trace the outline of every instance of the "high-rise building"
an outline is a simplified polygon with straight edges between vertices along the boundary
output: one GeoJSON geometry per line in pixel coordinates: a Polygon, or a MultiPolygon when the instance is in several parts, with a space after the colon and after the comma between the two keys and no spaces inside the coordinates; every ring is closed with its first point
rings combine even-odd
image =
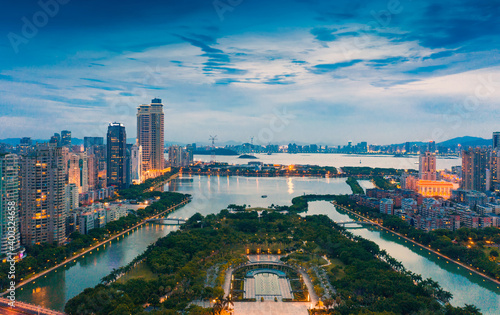
{"type": "Polygon", "coordinates": [[[131,170],[132,174],[131,178],[133,183],[136,184],[140,184],[142,181],[142,146],[139,145],[137,140],[136,143],[132,148],[131,151],[131,170]]]}
{"type": "Polygon", "coordinates": [[[94,186],[94,188],[89,187],[89,189],[104,188],[106,187],[106,176],[107,178],[106,169],[106,153],[107,149],[106,145],[94,145],[86,150],[89,160],[89,186],[94,186]],[[93,159],[90,158],[93,156],[93,159]]]}
{"type": "Polygon", "coordinates": [[[39,145],[28,155],[21,158],[20,169],[20,176],[21,180],[20,191],[20,202],[21,240],[22,244],[30,246],[35,244],[46,243],[51,243],[62,244],[65,240],[65,177],[63,163],[62,148],[43,145],[39,145]]]}
{"type": "Polygon", "coordinates": [[[411,143],[407,142],[405,144],[405,152],[406,154],[410,153],[410,144],[411,143]]]}
{"type": "Polygon", "coordinates": [[[89,177],[88,172],[88,160],[87,155],[84,151],[84,153],[80,153],[72,154],[69,161],[68,182],[69,183],[75,184],[78,188],[79,193],[84,193],[89,190],[88,181],[89,177]]]}
{"type": "Polygon", "coordinates": [[[436,151],[436,145],[435,141],[430,141],[428,144],[428,151],[432,152],[430,153],[435,153],[436,151]]]}
{"type": "Polygon", "coordinates": [[[491,182],[492,186],[496,191],[500,191],[500,151],[498,150],[493,150],[490,154],[490,164],[489,168],[491,173],[491,182]]]}
{"type": "Polygon", "coordinates": [[[15,253],[20,247],[19,214],[19,165],[18,156],[14,154],[7,154],[3,155],[0,155],[0,246],[0,254],[6,254],[10,252],[15,253]]]}
{"type": "Polygon", "coordinates": [[[493,132],[493,141],[492,146],[493,144],[493,150],[500,150],[500,132],[493,132]]]}
{"type": "Polygon", "coordinates": [[[89,152],[86,152],[87,158],[88,183],[88,189],[89,191],[97,189],[99,185],[99,166],[98,161],[94,154],[92,154],[89,149],[89,152]]]}
{"type": "Polygon", "coordinates": [[[488,151],[484,149],[478,148],[470,148],[462,152],[462,189],[467,190],[486,191],[487,187],[488,162],[488,151]]]}
{"type": "Polygon", "coordinates": [[[143,170],[144,173],[152,170],[160,170],[164,169],[164,121],[163,104],[161,103],[161,99],[156,98],[152,100],[151,104],[141,105],[138,107],[137,118],[137,137],[139,145],[142,146],[143,170]]]}
{"type": "Polygon", "coordinates": [[[20,141],[20,143],[17,150],[19,155],[24,155],[28,154],[30,150],[32,145],[32,141],[30,137],[23,137],[20,141]]]}
{"type": "Polygon", "coordinates": [[[116,122],[111,124],[108,126],[107,139],[107,160],[106,164],[107,172],[107,186],[115,186],[121,188],[125,186],[127,177],[126,152],[126,133],[124,125],[116,122]]]}
{"type": "Polygon", "coordinates": [[[123,188],[128,188],[132,183],[132,151],[133,145],[131,144],[127,144],[126,147],[126,156],[125,161],[126,171],[126,175],[124,184],[123,188]]]}
{"type": "Polygon", "coordinates": [[[84,150],[86,151],[91,147],[95,145],[103,145],[104,143],[104,141],[103,137],[84,137],[84,150]]]}
{"type": "Polygon", "coordinates": [[[428,151],[423,154],[420,155],[419,164],[419,179],[424,180],[430,180],[435,181],[437,177],[436,174],[436,158],[435,154],[428,151]]]}
{"type": "Polygon", "coordinates": [[[71,147],[72,139],[71,135],[71,131],[66,130],[62,130],[64,131],[61,131],[61,146],[70,147],[71,147]]]}
{"type": "Polygon", "coordinates": [[[60,134],[56,133],[54,133],[54,135],[50,138],[49,143],[52,146],[57,147],[61,145],[61,138],[60,134]]]}
{"type": "Polygon", "coordinates": [[[179,146],[175,145],[169,147],[168,154],[169,162],[169,166],[174,167],[184,167],[189,165],[193,161],[191,152],[179,146]]]}

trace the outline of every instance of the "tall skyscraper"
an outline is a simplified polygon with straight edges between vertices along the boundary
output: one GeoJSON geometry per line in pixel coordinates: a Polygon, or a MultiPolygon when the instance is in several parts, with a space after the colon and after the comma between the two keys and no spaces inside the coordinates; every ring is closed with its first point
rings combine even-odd
{"type": "Polygon", "coordinates": [[[0,246],[0,254],[4,254],[18,250],[20,246],[19,215],[19,165],[18,156],[14,154],[6,154],[4,155],[0,155],[0,246]]]}
{"type": "Polygon", "coordinates": [[[88,181],[89,177],[88,172],[88,162],[87,153],[77,153],[70,156],[69,164],[68,179],[68,183],[75,184],[78,188],[79,193],[83,193],[88,191],[89,189],[88,181]]]}
{"type": "Polygon", "coordinates": [[[66,130],[62,130],[64,131],[61,131],[61,146],[71,147],[72,139],[71,135],[71,131],[66,130]]]}
{"type": "Polygon", "coordinates": [[[84,137],[84,150],[86,151],[91,147],[95,145],[102,145],[104,144],[103,137],[84,137]]]}
{"type": "Polygon", "coordinates": [[[131,152],[131,161],[132,175],[131,179],[134,184],[140,184],[142,181],[142,148],[138,143],[136,140],[136,144],[132,147],[131,152]]]}
{"type": "Polygon", "coordinates": [[[430,180],[435,181],[437,177],[436,174],[436,155],[428,151],[420,155],[419,164],[419,179],[424,180],[430,180]]]}
{"type": "Polygon", "coordinates": [[[169,147],[168,153],[169,165],[172,167],[183,167],[187,166],[191,163],[193,162],[192,157],[193,157],[190,150],[182,148],[182,147],[175,145],[169,147]]]}
{"type": "Polygon", "coordinates": [[[43,145],[39,145],[28,155],[21,158],[20,169],[20,173],[21,183],[20,187],[21,233],[21,238],[22,244],[31,246],[32,245],[42,243],[53,243],[62,244],[65,240],[65,177],[63,163],[62,148],[43,145]]]}
{"type": "Polygon", "coordinates": [[[462,152],[462,189],[467,190],[486,191],[488,179],[487,179],[489,171],[488,170],[488,151],[484,149],[478,148],[470,148],[462,152]]]}
{"type": "Polygon", "coordinates": [[[89,189],[93,189],[102,188],[106,187],[106,176],[107,178],[106,169],[106,159],[107,145],[93,145],[86,150],[88,158],[89,180],[89,189]]]}
{"type": "Polygon", "coordinates": [[[493,150],[500,150],[500,132],[493,132],[493,141],[492,146],[493,144],[493,150]]]}
{"type": "Polygon", "coordinates": [[[160,170],[164,169],[164,121],[163,104],[161,103],[161,99],[156,98],[152,100],[151,104],[141,105],[138,107],[137,118],[137,137],[139,145],[142,146],[143,172],[146,172],[152,170],[160,170]]]}
{"type": "Polygon", "coordinates": [[[111,124],[108,126],[107,139],[107,186],[115,186],[121,188],[125,186],[127,177],[126,154],[126,133],[124,125],[116,122],[111,124]]]}

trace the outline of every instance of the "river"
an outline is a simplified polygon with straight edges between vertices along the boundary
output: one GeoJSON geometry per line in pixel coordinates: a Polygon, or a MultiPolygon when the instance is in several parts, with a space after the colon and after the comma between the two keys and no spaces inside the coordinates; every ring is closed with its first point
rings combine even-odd
{"type": "MultiPolygon", "coordinates": [[[[265,207],[272,204],[289,205],[292,198],[299,195],[311,193],[322,194],[341,194],[350,193],[350,188],[345,182],[345,178],[306,178],[300,177],[282,178],[229,177],[219,176],[183,176],[165,185],[165,190],[192,194],[193,198],[192,202],[168,216],[174,218],[187,218],[198,212],[204,215],[218,212],[229,204],[243,204],[254,207],[265,207]]],[[[146,247],[160,237],[167,235],[174,228],[148,224],[124,237],[89,254],[73,263],[48,274],[43,278],[28,284],[18,291],[18,299],[62,311],[66,302],[86,288],[94,286],[114,268],[125,265],[146,249],[146,247]]],[[[447,290],[454,294],[453,305],[475,304],[486,314],[495,314],[500,305],[500,290],[493,284],[476,275],[471,275],[462,268],[450,263],[444,262],[436,256],[409,244],[388,233],[372,228],[361,227],[351,231],[373,241],[403,263],[406,268],[420,274],[425,278],[430,277],[437,281],[447,290]]],[[[308,214],[326,214],[336,221],[349,219],[347,215],[335,210],[334,206],[326,202],[312,202],[308,214]]],[[[372,187],[369,181],[359,181],[364,189],[372,187]]]]}
{"type": "MultiPolygon", "coordinates": [[[[331,153],[325,154],[297,154],[278,153],[270,155],[262,154],[253,154],[258,159],[241,159],[237,156],[216,156],[216,161],[221,162],[225,162],[231,164],[246,164],[250,161],[259,161],[265,164],[277,164],[286,165],[295,164],[304,165],[308,164],[312,165],[340,167],[347,166],[363,166],[387,168],[408,169],[418,169],[419,158],[417,156],[403,157],[397,157],[385,155],[367,155],[345,154],[335,154],[331,153]]],[[[453,166],[461,165],[461,158],[442,158],[438,156],[436,163],[437,169],[449,169],[453,166]]],[[[193,160],[200,161],[209,162],[212,156],[208,155],[195,155],[193,160]]]]}

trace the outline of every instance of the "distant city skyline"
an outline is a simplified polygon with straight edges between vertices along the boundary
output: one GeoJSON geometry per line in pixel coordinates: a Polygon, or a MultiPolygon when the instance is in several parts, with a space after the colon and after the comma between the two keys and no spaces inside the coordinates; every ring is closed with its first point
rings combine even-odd
{"type": "Polygon", "coordinates": [[[130,137],[135,137],[135,108],[155,97],[163,99],[167,141],[199,142],[216,133],[222,141],[247,141],[253,135],[256,143],[299,142],[343,144],[348,141],[385,144],[416,140],[438,142],[458,136],[471,135],[489,138],[498,125],[500,90],[499,18],[500,8],[497,1],[355,1],[238,1],[218,7],[211,1],[123,1],[60,1],[57,10],[23,1],[9,3],[9,9],[3,11],[0,59],[0,138],[36,135],[49,138],[55,128],[72,130],[74,137],[104,136],[109,122],[119,121],[126,126],[130,137]],[[48,16],[45,24],[32,18],[42,15],[48,16]]]}

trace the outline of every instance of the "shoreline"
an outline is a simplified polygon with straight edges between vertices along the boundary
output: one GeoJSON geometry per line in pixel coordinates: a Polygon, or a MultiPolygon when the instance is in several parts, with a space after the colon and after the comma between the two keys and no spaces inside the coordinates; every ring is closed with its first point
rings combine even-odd
{"type": "Polygon", "coordinates": [[[459,261],[452,259],[437,251],[429,247],[419,243],[395,231],[389,229],[376,222],[371,220],[366,217],[355,212],[345,207],[338,204],[334,201],[330,202],[335,206],[337,206],[353,215],[360,217],[385,230],[393,234],[403,238],[408,241],[441,257],[457,265],[465,268],[470,271],[475,273],[480,276],[500,286],[500,281],[490,277],[476,270],[471,267],[466,265],[459,261]]]}
{"type": "MultiPolygon", "coordinates": [[[[48,269],[34,275],[28,279],[22,281],[17,284],[15,288],[17,289],[33,281],[33,282],[39,278],[69,263],[78,258],[79,258],[105,244],[112,241],[129,232],[137,228],[146,223],[151,219],[155,219],[162,215],[166,213],[171,212],[177,208],[189,203],[191,199],[188,198],[181,202],[168,208],[162,212],[153,216],[146,218],[134,226],[100,242],[98,244],[94,245],[78,254],[73,256],[54,266],[48,269]]],[[[4,292],[0,293],[0,297],[7,295],[9,291],[4,292]]]]}

